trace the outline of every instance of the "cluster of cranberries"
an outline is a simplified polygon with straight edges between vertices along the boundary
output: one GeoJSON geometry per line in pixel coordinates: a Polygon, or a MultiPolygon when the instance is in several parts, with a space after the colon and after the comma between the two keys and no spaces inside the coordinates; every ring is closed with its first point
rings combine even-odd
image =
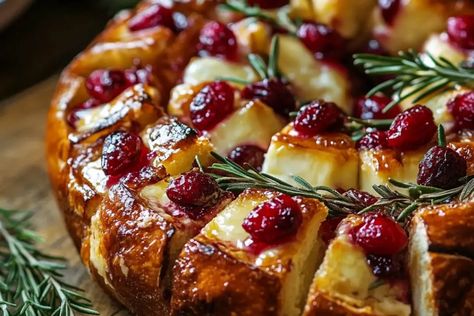
{"type": "Polygon", "coordinates": [[[474,15],[463,15],[449,18],[447,24],[447,33],[450,41],[456,45],[460,48],[470,50],[474,49],[474,15]]]}
{"type": "Polygon", "coordinates": [[[298,203],[291,197],[285,194],[281,194],[259,205],[253,209],[245,219],[242,225],[243,229],[249,234],[253,242],[260,243],[267,245],[272,245],[283,242],[295,235],[302,222],[302,212],[298,203]]]}
{"type": "Polygon", "coordinates": [[[68,123],[73,127],[78,119],[77,113],[82,110],[92,108],[111,101],[126,89],[138,83],[148,83],[150,75],[150,68],[135,68],[125,69],[127,70],[109,69],[101,69],[93,71],[87,78],[85,85],[90,98],[84,102],[74,107],[74,108],[69,114],[67,118],[68,123]]]}
{"type": "Polygon", "coordinates": [[[390,127],[387,131],[376,131],[366,134],[358,143],[358,148],[363,149],[374,149],[393,148],[401,150],[407,150],[414,149],[429,142],[433,137],[436,132],[436,125],[435,125],[432,111],[428,108],[422,105],[417,105],[397,115],[394,119],[390,127]]]}
{"type": "Polygon", "coordinates": [[[363,249],[367,256],[367,260],[375,275],[380,276],[392,276],[397,274],[401,271],[400,257],[402,250],[407,246],[408,238],[404,229],[395,221],[390,217],[379,212],[372,212],[364,215],[361,223],[351,228],[349,235],[352,241],[363,249]]]}
{"type": "Polygon", "coordinates": [[[153,28],[158,26],[165,27],[175,32],[178,32],[182,30],[187,26],[187,22],[185,17],[181,14],[170,9],[162,5],[158,4],[154,4],[150,6],[139,12],[133,17],[128,21],[128,27],[131,32],[135,32],[153,28]]]}
{"type": "Polygon", "coordinates": [[[102,149],[101,161],[101,165],[104,172],[109,178],[108,184],[112,184],[116,182],[125,175],[135,172],[137,172],[149,163],[148,154],[149,152],[142,142],[139,136],[130,132],[119,130],[110,134],[105,138],[102,149]]]}

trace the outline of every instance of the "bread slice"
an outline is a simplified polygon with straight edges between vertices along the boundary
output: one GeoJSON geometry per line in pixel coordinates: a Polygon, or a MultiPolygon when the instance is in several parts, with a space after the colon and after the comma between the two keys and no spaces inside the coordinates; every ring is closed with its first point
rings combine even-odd
{"type": "MultiPolygon", "coordinates": [[[[367,262],[366,256],[363,250],[351,242],[347,234],[339,233],[337,237],[331,242],[321,265],[315,275],[310,290],[303,315],[307,316],[326,315],[330,316],[357,315],[376,315],[409,316],[411,311],[410,306],[403,298],[405,289],[397,283],[385,282],[375,276],[367,262]]],[[[356,219],[355,215],[343,221],[339,227],[347,226],[356,219]]]]}
{"type": "Polygon", "coordinates": [[[262,170],[287,182],[295,183],[291,176],[300,176],[313,185],[329,186],[335,188],[341,188],[346,189],[358,187],[358,174],[359,158],[353,141],[346,134],[340,133],[328,133],[319,135],[313,138],[304,138],[297,136],[292,128],[292,124],[289,124],[280,132],[273,136],[269,149],[266,155],[262,170]]]}
{"type": "Polygon", "coordinates": [[[412,290],[414,312],[415,316],[442,315],[474,315],[474,237],[472,233],[474,229],[474,203],[467,202],[428,207],[421,210],[416,214],[412,222],[409,246],[409,262],[412,290]]]}
{"type": "Polygon", "coordinates": [[[96,212],[92,215],[90,228],[82,245],[81,254],[94,276],[134,313],[142,315],[166,315],[169,311],[169,306],[172,266],[177,256],[186,242],[197,234],[204,225],[208,222],[232,200],[232,194],[223,191],[215,205],[197,214],[189,213],[184,209],[170,201],[166,195],[166,189],[172,177],[192,168],[195,157],[200,157],[200,161],[205,165],[209,162],[211,147],[207,139],[199,136],[190,128],[181,123],[175,118],[163,117],[155,124],[145,129],[141,136],[154,157],[152,165],[138,175],[129,175],[110,187],[96,212]]]}
{"type": "Polygon", "coordinates": [[[321,202],[312,199],[298,198],[303,214],[303,221],[294,239],[259,252],[250,251],[246,244],[249,234],[241,227],[245,217],[259,204],[275,196],[277,192],[258,190],[246,190],[241,194],[208,224],[203,229],[200,234],[186,244],[175,266],[172,299],[172,315],[283,315],[287,316],[300,315],[312,276],[322,256],[322,246],[315,238],[320,225],[327,215],[327,209],[321,202]]]}

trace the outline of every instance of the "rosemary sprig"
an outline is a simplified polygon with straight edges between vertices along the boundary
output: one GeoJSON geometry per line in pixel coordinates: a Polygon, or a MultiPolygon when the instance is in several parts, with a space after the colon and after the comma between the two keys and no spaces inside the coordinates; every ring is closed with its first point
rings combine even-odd
{"type": "Polygon", "coordinates": [[[460,186],[447,190],[415,184],[402,182],[389,178],[389,185],[373,185],[379,199],[375,204],[367,207],[360,202],[352,199],[331,188],[324,186],[313,186],[301,177],[291,176],[297,185],[290,184],[271,175],[250,168],[246,169],[228,159],[221,156],[216,153],[211,153],[218,162],[211,165],[210,170],[218,171],[218,174],[210,173],[215,179],[221,188],[234,192],[239,193],[249,188],[256,188],[273,190],[293,196],[300,196],[318,199],[328,207],[330,216],[338,216],[342,214],[357,213],[361,214],[376,209],[382,209],[388,212],[400,222],[404,222],[418,207],[423,206],[445,203],[456,199],[462,201],[474,198],[474,177],[466,177],[460,180],[460,186]]]}
{"type": "Polygon", "coordinates": [[[400,52],[398,57],[383,56],[368,54],[354,54],[354,64],[364,66],[366,74],[375,75],[390,75],[394,77],[379,84],[369,91],[367,95],[370,96],[382,91],[393,90],[393,100],[384,109],[385,113],[396,104],[411,97],[414,97],[413,102],[415,103],[444,89],[451,89],[458,85],[470,87],[474,87],[474,69],[468,68],[463,65],[457,66],[452,63],[444,57],[435,58],[431,54],[425,53],[421,54],[412,50],[400,52]]]}
{"type": "Polygon", "coordinates": [[[63,281],[61,270],[65,269],[64,259],[47,255],[38,249],[36,245],[41,239],[37,234],[30,229],[30,221],[31,213],[25,212],[0,209],[0,309],[4,315],[25,315],[29,316],[48,315],[72,316],[78,313],[93,315],[98,315],[98,312],[93,309],[91,301],[86,298],[81,290],[63,281]]]}

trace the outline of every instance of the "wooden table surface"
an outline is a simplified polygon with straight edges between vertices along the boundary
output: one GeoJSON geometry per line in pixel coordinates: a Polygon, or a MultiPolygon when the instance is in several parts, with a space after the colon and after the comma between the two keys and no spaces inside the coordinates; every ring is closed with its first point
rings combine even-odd
{"type": "Polygon", "coordinates": [[[68,258],[69,266],[65,273],[65,280],[84,289],[101,315],[119,315],[124,316],[128,314],[122,307],[112,301],[92,280],[83,266],[67,233],[51,191],[46,171],[43,145],[46,115],[57,78],[53,77],[15,96],[0,103],[0,207],[7,209],[23,209],[35,211],[34,223],[36,230],[45,238],[44,248],[46,252],[68,258]]]}

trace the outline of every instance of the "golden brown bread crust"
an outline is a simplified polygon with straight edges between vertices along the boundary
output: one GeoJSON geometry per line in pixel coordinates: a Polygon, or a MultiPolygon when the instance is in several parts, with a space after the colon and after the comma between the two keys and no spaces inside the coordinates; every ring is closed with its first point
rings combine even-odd
{"type": "Polygon", "coordinates": [[[279,279],[258,268],[248,265],[236,259],[219,249],[219,246],[203,238],[191,240],[184,248],[183,253],[177,261],[174,270],[172,307],[172,315],[240,315],[245,316],[262,315],[277,315],[277,309],[278,303],[276,299],[280,290],[280,283],[279,279]]]}
{"type": "MultiPolygon", "coordinates": [[[[145,315],[162,315],[167,313],[169,296],[164,290],[169,282],[171,268],[168,263],[170,243],[174,243],[173,233],[176,229],[166,216],[162,216],[137,199],[138,193],[119,185],[109,192],[105,184],[105,175],[90,166],[99,161],[104,137],[115,130],[132,130],[138,133],[164,115],[160,105],[166,100],[169,89],[179,78],[190,57],[194,55],[198,32],[206,20],[205,15],[215,11],[210,9],[219,1],[190,1],[177,1],[175,8],[188,16],[188,27],[176,35],[166,28],[159,27],[131,34],[126,28],[126,24],[136,11],[122,13],[108,24],[107,28],[64,70],[59,80],[48,115],[46,138],[46,154],[50,180],[60,208],[63,213],[68,230],[77,248],[81,250],[81,257],[101,285],[110,293],[135,313],[145,315]],[[95,69],[114,68],[123,69],[137,64],[143,66],[150,64],[153,68],[152,87],[136,85],[109,103],[121,110],[93,126],[80,127],[75,130],[69,126],[66,119],[72,108],[86,100],[85,77],[95,69]],[[91,219],[99,209],[100,223],[105,225],[100,245],[101,252],[107,264],[107,274],[100,273],[95,265],[91,263],[90,248],[91,219]],[[145,226],[140,226],[139,219],[147,215],[149,220],[145,226]]],[[[142,2],[136,10],[145,9],[150,3],[142,2]]],[[[154,182],[163,177],[158,169],[154,182]]]]}
{"type": "Polygon", "coordinates": [[[328,316],[372,316],[375,314],[366,312],[362,308],[360,309],[355,308],[355,306],[348,304],[334,296],[330,293],[326,293],[321,291],[315,291],[310,294],[311,296],[307,299],[310,304],[305,307],[304,316],[317,316],[321,315],[328,316]]]}
{"type": "Polygon", "coordinates": [[[418,214],[420,218],[424,223],[427,230],[430,251],[451,254],[458,254],[470,258],[474,258],[474,202],[469,203],[449,204],[435,206],[426,208],[418,214]]]}
{"type": "Polygon", "coordinates": [[[460,316],[474,315],[474,261],[468,258],[462,256],[434,253],[430,253],[434,297],[433,298],[437,305],[440,316],[456,315],[460,316]]]}

